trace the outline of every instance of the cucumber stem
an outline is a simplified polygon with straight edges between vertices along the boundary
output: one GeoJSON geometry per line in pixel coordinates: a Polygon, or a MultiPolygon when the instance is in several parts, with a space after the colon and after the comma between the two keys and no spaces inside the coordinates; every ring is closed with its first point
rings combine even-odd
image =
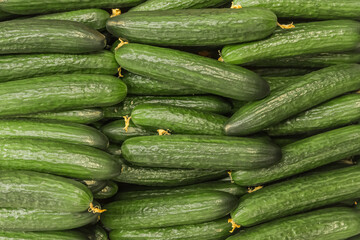
{"type": "Polygon", "coordinates": [[[121,10],[116,8],[117,9],[112,9],[112,16],[111,14],[110,18],[120,15],[121,15],[121,10]]]}
{"type": "Polygon", "coordinates": [[[236,228],[240,228],[242,226],[237,224],[231,219],[232,218],[228,219],[228,223],[231,223],[232,225],[232,230],[228,231],[231,233],[233,233],[234,232],[236,228]]]}

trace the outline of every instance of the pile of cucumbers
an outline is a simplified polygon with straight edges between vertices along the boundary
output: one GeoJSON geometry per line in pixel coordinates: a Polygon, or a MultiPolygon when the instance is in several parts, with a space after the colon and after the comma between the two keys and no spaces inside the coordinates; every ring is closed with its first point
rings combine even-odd
{"type": "Polygon", "coordinates": [[[0,0],[0,239],[9,240],[259,240],[360,240],[360,167],[357,163],[360,159],[360,0],[186,0],[0,0]]]}

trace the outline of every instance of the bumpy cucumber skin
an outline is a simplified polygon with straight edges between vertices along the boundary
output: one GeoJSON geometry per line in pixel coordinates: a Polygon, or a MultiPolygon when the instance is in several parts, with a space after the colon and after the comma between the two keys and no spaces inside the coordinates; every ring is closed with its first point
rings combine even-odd
{"type": "Polygon", "coordinates": [[[178,239],[186,240],[184,239],[209,240],[215,240],[224,239],[230,235],[231,226],[228,222],[228,218],[224,218],[214,221],[189,225],[184,225],[168,227],[160,228],[153,228],[132,230],[122,229],[116,229],[110,232],[110,238],[116,240],[151,240],[155,239],[162,240],[173,240],[178,239]]]}
{"type": "Polygon", "coordinates": [[[270,127],[267,131],[269,135],[276,136],[286,135],[305,134],[305,133],[323,130],[334,128],[353,123],[360,120],[360,94],[350,94],[348,95],[342,96],[331,100],[323,104],[317,106],[302,113],[279,124],[270,127]]]}
{"type": "Polygon", "coordinates": [[[145,13],[134,11],[119,15],[108,20],[106,26],[109,32],[118,37],[124,38],[131,42],[136,42],[146,44],[165,46],[220,46],[263,39],[273,33],[276,28],[277,16],[269,10],[258,8],[236,9],[226,8],[220,8],[216,9],[191,9],[173,10],[151,11],[145,13]]]}
{"type": "Polygon", "coordinates": [[[78,109],[90,107],[107,106],[117,104],[125,98],[127,89],[125,84],[116,77],[104,75],[76,74],[59,75],[50,76],[26,79],[22,80],[0,83],[0,109],[0,116],[4,116],[34,113],[52,111],[59,111],[71,109],[78,109]]]}
{"type": "Polygon", "coordinates": [[[186,85],[195,89],[214,94],[239,100],[251,100],[260,99],[269,94],[269,85],[256,74],[246,69],[228,64],[222,63],[216,60],[176,50],[151,46],[139,44],[129,43],[119,48],[115,53],[115,57],[118,63],[125,69],[140,75],[145,75],[157,79],[169,82],[180,83],[186,85]]]}
{"type": "Polygon", "coordinates": [[[287,77],[262,77],[269,83],[271,91],[273,91],[280,88],[285,86],[292,85],[292,84],[297,82],[300,78],[301,80],[301,76],[291,76],[287,77]]]}
{"type": "Polygon", "coordinates": [[[360,217],[358,212],[353,209],[344,207],[328,208],[279,219],[257,226],[242,231],[226,239],[229,240],[262,240],[295,239],[318,240],[331,240],[346,239],[360,232],[360,217]]]}
{"type": "Polygon", "coordinates": [[[307,74],[312,72],[313,71],[317,70],[318,69],[308,68],[252,68],[251,70],[256,73],[262,77],[286,77],[299,76],[307,74]]]}
{"type": "Polygon", "coordinates": [[[215,191],[206,192],[179,194],[168,196],[146,198],[135,200],[134,199],[117,201],[106,205],[104,208],[108,210],[102,214],[101,220],[105,227],[112,229],[135,229],[173,226],[187,224],[195,224],[214,220],[226,216],[236,206],[237,198],[231,194],[215,191]]]}
{"type": "Polygon", "coordinates": [[[313,54],[325,52],[336,52],[351,51],[357,48],[360,38],[360,23],[352,20],[331,20],[327,21],[302,23],[296,24],[295,28],[289,29],[277,29],[273,35],[266,39],[252,42],[235,45],[225,46],[222,50],[221,56],[225,62],[235,64],[241,64],[254,62],[264,60],[271,60],[283,57],[287,57],[305,54],[313,54]]]}
{"type": "Polygon", "coordinates": [[[0,240],[10,240],[8,239],[15,240],[40,240],[38,239],[45,240],[88,240],[87,236],[84,234],[78,231],[55,231],[33,232],[16,232],[0,231],[0,240]]]}
{"type": "Polygon", "coordinates": [[[186,134],[209,135],[224,135],[223,126],[228,119],[227,117],[221,115],[199,111],[188,108],[174,106],[170,106],[158,104],[140,104],[133,109],[131,115],[134,124],[156,132],[157,129],[168,129],[175,134],[186,134]]]}
{"type": "Polygon", "coordinates": [[[251,0],[235,0],[233,4],[238,4],[245,8],[248,7],[263,7],[272,10],[278,17],[293,18],[299,18],[304,19],[308,18],[313,19],[343,19],[347,18],[352,19],[360,19],[360,5],[359,1],[355,0],[344,0],[340,1],[334,0],[324,0],[320,1],[308,0],[259,0],[255,1],[251,0]]]}
{"type": "Polygon", "coordinates": [[[122,155],[126,160],[135,165],[151,167],[186,168],[217,169],[221,170],[238,169],[254,169],[269,166],[277,162],[281,157],[281,150],[275,145],[268,141],[259,139],[218,136],[184,135],[168,135],[166,136],[153,136],[137,137],[126,140],[122,146],[122,155]],[[163,154],[165,150],[167,154],[163,154]]]}
{"type": "Polygon", "coordinates": [[[249,103],[244,106],[231,117],[225,127],[225,131],[227,135],[245,135],[255,133],[263,129],[281,122],[286,119],[323,102],[347,92],[360,89],[360,82],[358,77],[360,73],[360,65],[356,64],[342,64],[325,68],[315,72],[305,75],[294,84],[274,91],[267,97],[261,100],[249,103]]]}
{"type": "Polygon", "coordinates": [[[238,224],[246,227],[251,226],[274,219],[294,214],[339,202],[345,200],[358,197],[360,192],[360,174],[359,176],[360,165],[354,166],[301,177],[271,185],[242,197],[237,208],[231,214],[233,221],[238,224]]]}
{"type": "Polygon", "coordinates": [[[0,22],[0,54],[49,53],[85,53],[99,51],[103,49],[106,45],[106,41],[104,35],[85,25],[77,22],[55,20],[28,19],[22,20],[0,22]]]}
{"type": "Polygon", "coordinates": [[[160,10],[181,9],[198,9],[212,7],[217,7],[229,2],[228,0],[149,0],[132,8],[128,11],[149,11],[160,10]]]}
{"type": "Polygon", "coordinates": [[[58,53],[46,54],[48,53],[40,54],[28,54],[6,55],[0,55],[0,69],[5,70],[0,72],[0,81],[3,82],[14,80],[57,74],[76,73],[112,75],[116,74],[118,66],[114,56],[111,52],[105,50],[96,53],[82,54],[62,54],[58,53]]]}
{"type": "Polygon", "coordinates": [[[97,199],[106,199],[110,198],[116,194],[118,190],[118,186],[115,182],[111,181],[108,181],[108,184],[100,191],[95,194],[94,193],[94,198],[97,199]]]}
{"type": "Polygon", "coordinates": [[[277,180],[307,171],[327,164],[336,161],[360,154],[360,125],[354,125],[333,130],[294,142],[282,147],[282,159],[277,163],[267,168],[251,171],[253,170],[243,171],[232,171],[232,178],[235,183],[244,186],[253,186],[277,180]]]}

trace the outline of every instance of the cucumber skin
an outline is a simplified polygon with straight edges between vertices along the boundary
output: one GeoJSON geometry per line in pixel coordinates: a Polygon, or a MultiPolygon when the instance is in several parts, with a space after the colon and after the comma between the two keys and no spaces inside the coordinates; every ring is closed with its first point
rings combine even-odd
{"type": "Polygon", "coordinates": [[[110,198],[115,195],[118,191],[118,186],[115,182],[111,181],[108,181],[108,184],[100,191],[95,194],[94,193],[94,198],[97,199],[106,199],[110,198]]]}
{"type": "Polygon", "coordinates": [[[94,74],[113,75],[117,73],[118,66],[113,53],[104,50],[99,52],[86,54],[67,54],[55,53],[33,54],[2,55],[0,55],[0,68],[7,71],[0,71],[0,81],[3,82],[29,78],[57,74],[77,73],[94,74]]]}
{"type": "Polygon", "coordinates": [[[279,162],[270,167],[254,171],[232,171],[232,178],[235,183],[244,186],[257,186],[257,185],[270,182],[311,170],[324,165],[349,157],[360,154],[360,125],[354,125],[337,129],[323,133],[291,143],[283,147],[282,150],[283,157],[279,162]]]}
{"type": "Polygon", "coordinates": [[[291,85],[295,83],[300,79],[301,79],[301,76],[291,76],[287,77],[264,77],[265,80],[269,83],[271,91],[273,91],[280,88],[291,85]]]}
{"type": "Polygon", "coordinates": [[[225,126],[225,131],[227,135],[245,135],[255,133],[263,129],[276,124],[303,111],[332,98],[340,95],[344,93],[356,90],[360,88],[360,82],[358,79],[360,72],[360,65],[356,64],[343,64],[322,69],[303,76],[298,82],[289,86],[273,91],[269,96],[264,99],[247,104],[233,115],[225,126]]]}
{"type": "Polygon", "coordinates": [[[110,179],[118,175],[120,170],[120,166],[116,160],[109,154],[100,150],[91,147],[65,143],[48,140],[40,140],[27,138],[19,139],[11,139],[0,139],[0,168],[4,170],[26,170],[42,172],[54,174],[81,179],[88,179],[97,180],[110,179]]]}
{"type": "Polygon", "coordinates": [[[40,240],[38,239],[45,240],[88,240],[87,236],[84,234],[78,231],[55,231],[33,232],[14,232],[0,231],[0,240],[10,240],[8,239],[15,240],[40,240]]]}
{"type": "Polygon", "coordinates": [[[138,166],[157,167],[182,168],[219,169],[219,170],[254,169],[269,166],[277,162],[281,157],[281,152],[280,148],[268,141],[259,139],[218,136],[186,135],[169,135],[165,136],[151,136],[137,137],[126,140],[122,146],[122,156],[129,162],[138,166]],[[162,154],[164,150],[167,154],[162,154]]]}
{"type": "Polygon", "coordinates": [[[107,151],[109,153],[116,156],[121,156],[121,146],[116,144],[111,143],[108,148],[107,151]]]}
{"type": "Polygon", "coordinates": [[[155,133],[157,129],[170,129],[171,133],[178,134],[214,135],[218,135],[219,136],[224,135],[223,127],[228,118],[221,115],[199,111],[188,108],[173,106],[169,106],[158,104],[140,104],[133,109],[131,114],[132,120],[136,126],[140,126],[146,129],[153,130],[155,133]]]}
{"type": "Polygon", "coordinates": [[[209,222],[189,225],[184,225],[168,227],[160,228],[153,228],[132,230],[122,229],[116,229],[110,232],[110,238],[113,240],[151,240],[156,239],[160,240],[185,239],[208,240],[215,240],[224,239],[231,235],[230,231],[232,227],[228,222],[226,217],[221,219],[209,222]]]}
{"type": "Polygon", "coordinates": [[[246,69],[228,64],[222,63],[216,60],[176,50],[132,43],[126,44],[120,48],[115,53],[115,57],[118,63],[125,69],[134,73],[147,76],[164,81],[184,84],[195,89],[214,94],[239,100],[251,100],[260,99],[269,94],[269,85],[256,74],[246,69]]]}
{"type": "Polygon", "coordinates": [[[103,180],[81,180],[83,181],[79,181],[83,184],[94,194],[95,194],[103,189],[107,185],[107,181],[103,180]]]}
{"type": "Polygon", "coordinates": [[[251,226],[274,219],[333,204],[345,200],[358,197],[360,193],[360,174],[359,176],[360,164],[354,166],[301,177],[267,186],[255,192],[246,195],[241,198],[239,204],[236,209],[232,211],[231,216],[234,222],[245,227],[251,226]]]}
{"type": "Polygon", "coordinates": [[[360,23],[352,20],[331,20],[327,21],[302,23],[296,24],[295,28],[289,29],[277,29],[272,36],[264,40],[255,41],[250,43],[246,43],[235,45],[225,46],[222,50],[221,56],[225,62],[235,64],[242,64],[265,60],[272,60],[283,57],[289,57],[304,54],[313,54],[327,52],[338,52],[351,51],[357,48],[360,37],[360,23]]]}
{"type": "Polygon", "coordinates": [[[288,77],[299,76],[307,74],[312,72],[313,71],[317,70],[318,69],[308,68],[252,68],[251,70],[256,73],[262,77],[288,77]]]}
{"type": "Polygon", "coordinates": [[[230,194],[222,192],[212,191],[206,192],[182,194],[177,194],[169,196],[156,197],[134,200],[125,200],[113,202],[104,206],[107,211],[102,214],[101,221],[105,227],[112,229],[135,229],[174,226],[179,225],[200,223],[214,220],[225,216],[236,206],[237,198],[230,194]]]}
{"type": "Polygon", "coordinates": [[[160,10],[181,9],[199,9],[211,7],[218,7],[230,1],[226,0],[175,0],[149,0],[132,8],[128,11],[149,11],[160,10]]]}
{"type": "Polygon", "coordinates": [[[118,103],[124,99],[126,95],[126,85],[117,78],[112,76],[83,74],[66,74],[64,75],[55,75],[14,81],[10,82],[0,83],[0,100],[3,104],[0,104],[0,116],[18,115],[50,111],[59,111],[71,109],[113,105],[118,103]]]}
{"type": "Polygon", "coordinates": [[[353,123],[354,123],[360,120],[360,94],[350,94],[348,95],[342,96],[331,100],[323,104],[319,105],[300,114],[283,122],[273,126],[267,129],[267,133],[272,136],[303,134],[311,132],[329,129],[339,127],[353,123]]]}
{"type": "Polygon", "coordinates": [[[2,21],[10,19],[16,17],[16,15],[9,13],[5,12],[0,9],[0,21],[2,21]]]}
{"type": "Polygon", "coordinates": [[[104,35],[89,27],[78,22],[54,20],[27,19],[25,20],[21,20],[0,22],[0,54],[49,53],[73,53],[71,54],[94,52],[102,50],[106,45],[106,41],[104,35]]]}
{"type": "Polygon", "coordinates": [[[333,208],[328,208],[279,219],[250,228],[249,228],[236,234],[226,239],[229,240],[235,240],[239,239],[244,240],[261,240],[265,239],[269,240],[288,239],[326,240],[331,240],[346,239],[360,232],[360,217],[358,212],[353,209],[344,207],[335,207],[333,208]]]}
{"type": "Polygon", "coordinates": [[[317,1],[307,0],[260,0],[256,1],[250,0],[235,0],[233,4],[240,4],[243,8],[250,7],[263,7],[271,10],[279,17],[307,19],[305,18],[316,19],[343,19],[347,18],[354,19],[359,19],[360,13],[360,3],[356,0],[344,0],[340,1],[334,0],[317,1]]]}
{"type": "Polygon", "coordinates": [[[145,16],[143,12],[133,11],[111,18],[107,22],[106,27],[108,31],[117,37],[121,37],[131,42],[163,46],[220,46],[263,39],[273,33],[276,28],[277,17],[274,13],[266,9],[256,8],[238,9],[222,8],[216,9],[189,9],[173,10],[147,11],[145,16]]]}

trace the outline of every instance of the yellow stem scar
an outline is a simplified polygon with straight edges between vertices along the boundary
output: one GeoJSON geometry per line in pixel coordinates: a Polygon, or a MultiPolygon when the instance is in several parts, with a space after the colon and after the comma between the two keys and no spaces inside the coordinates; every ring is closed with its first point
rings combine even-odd
{"type": "Polygon", "coordinates": [[[124,45],[130,43],[126,41],[125,41],[120,38],[119,37],[120,44],[119,42],[118,46],[114,49],[117,50],[124,45]]]}
{"type": "Polygon", "coordinates": [[[112,16],[111,14],[110,18],[120,15],[121,15],[121,10],[119,9],[112,9],[112,16]]]}
{"type": "Polygon", "coordinates": [[[240,5],[235,5],[233,1],[231,7],[233,9],[240,9],[243,7],[240,5]]]}
{"type": "Polygon", "coordinates": [[[232,176],[232,172],[230,171],[227,172],[230,178],[232,184],[233,183],[234,183],[232,176]]]}
{"type": "Polygon", "coordinates": [[[172,134],[168,132],[171,130],[167,129],[167,130],[162,129],[158,129],[157,131],[160,136],[163,135],[170,135],[172,134]]]}
{"type": "Polygon", "coordinates": [[[94,206],[93,203],[90,203],[90,205],[88,211],[89,212],[91,212],[95,214],[96,213],[102,213],[108,210],[104,209],[101,209],[100,206],[94,206]]]}
{"type": "Polygon", "coordinates": [[[283,29],[288,29],[295,28],[295,25],[293,23],[292,21],[292,23],[285,25],[283,25],[279,23],[276,24],[283,29]]]}
{"type": "Polygon", "coordinates": [[[358,202],[356,201],[353,203],[356,205],[358,205],[358,202]]]}
{"type": "Polygon", "coordinates": [[[130,125],[130,121],[131,117],[129,117],[126,115],[127,116],[123,116],[123,117],[125,121],[125,127],[123,128],[127,133],[128,129],[129,125],[130,125]]]}
{"type": "Polygon", "coordinates": [[[118,77],[124,77],[121,73],[122,69],[120,66],[117,70],[118,70],[118,77]]]}
{"type": "Polygon", "coordinates": [[[237,224],[230,218],[229,220],[228,218],[228,223],[231,223],[232,225],[232,230],[228,231],[231,233],[233,233],[234,232],[236,228],[240,228],[241,226],[237,224]]]}
{"type": "Polygon", "coordinates": [[[248,188],[248,193],[252,193],[259,190],[263,188],[263,186],[258,186],[254,188],[248,188]]]}

